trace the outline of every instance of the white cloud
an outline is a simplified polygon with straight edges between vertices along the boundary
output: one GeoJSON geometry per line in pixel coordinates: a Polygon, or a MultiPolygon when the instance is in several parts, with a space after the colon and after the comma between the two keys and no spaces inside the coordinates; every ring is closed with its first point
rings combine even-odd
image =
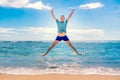
{"type": "MultiPolygon", "coordinates": [[[[27,40],[25,39],[30,40],[54,40],[57,35],[57,30],[56,28],[44,27],[26,27],[24,28],[16,28],[18,29],[7,28],[1,29],[0,32],[4,32],[4,33],[6,32],[7,33],[11,31],[14,32],[16,32],[16,34],[12,34],[15,36],[12,38],[13,40],[13,38],[27,40]]],[[[81,30],[75,29],[68,29],[68,36],[69,36],[71,40],[89,40],[94,39],[92,40],[96,39],[100,39],[104,37],[104,30],[100,29],[79,29],[81,30]]]]}
{"type": "Polygon", "coordinates": [[[102,40],[104,37],[104,33],[105,33],[103,29],[79,29],[81,30],[75,29],[69,29],[71,30],[67,30],[69,31],[69,35],[72,40],[102,40]]]}
{"type": "MultiPolygon", "coordinates": [[[[16,34],[16,32],[14,32],[14,28],[6,28],[0,27],[0,40],[4,39],[2,38],[7,38],[15,35],[13,34],[16,34]]],[[[11,39],[10,37],[9,39],[11,39]]]]}
{"type": "Polygon", "coordinates": [[[50,6],[46,5],[43,4],[42,1],[38,1],[38,2],[31,3],[30,0],[0,0],[0,6],[7,7],[21,8],[29,8],[41,10],[44,9],[50,10],[52,8],[50,6]]]}
{"type": "Polygon", "coordinates": [[[40,10],[45,9],[50,10],[52,8],[48,6],[43,4],[40,0],[39,2],[31,3],[29,3],[23,7],[29,8],[38,9],[40,10]]]}
{"type": "Polygon", "coordinates": [[[6,28],[0,27],[0,33],[6,33],[10,34],[11,33],[15,33],[14,30],[14,28],[6,28]]]}
{"type": "Polygon", "coordinates": [[[104,6],[102,3],[98,2],[94,3],[90,3],[84,4],[79,6],[80,9],[93,9],[100,8],[104,6]]]}
{"type": "Polygon", "coordinates": [[[31,32],[35,34],[46,33],[46,34],[58,32],[56,30],[58,29],[45,27],[44,28],[38,27],[30,27],[28,28],[24,28],[23,31],[30,32],[31,34],[31,32]]]}
{"type": "Polygon", "coordinates": [[[72,29],[74,30],[70,30],[68,31],[72,33],[83,34],[95,34],[101,36],[105,35],[104,34],[104,30],[100,29],[83,29],[77,30],[79,29],[72,29]]]}
{"type": "MultiPolygon", "coordinates": [[[[9,38],[11,41],[11,39],[16,40],[54,40],[56,38],[57,34],[57,30],[56,28],[44,27],[32,27],[16,28],[4,28],[0,27],[0,37],[2,37],[4,39],[9,38]],[[10,38],[6,36],[9,36],[10,34],[10,38]],[[4,36],[3,34],[4,32],[4,36]]],[[[100,29],[79,29],[81,30],[77,29],[68,29],[67,32],[68,30],[68,35],[71,41],[72,40],[98,40],[103,39],[104,35],[104,30],[100,29]]]]}
{"type": "Polygon", "coordinates": [[[11,7],[20,8],[25,6],[23,5],[25,5],[30,1],[28,0],[0,0],[0,5],[6,7],[11,7]]]}

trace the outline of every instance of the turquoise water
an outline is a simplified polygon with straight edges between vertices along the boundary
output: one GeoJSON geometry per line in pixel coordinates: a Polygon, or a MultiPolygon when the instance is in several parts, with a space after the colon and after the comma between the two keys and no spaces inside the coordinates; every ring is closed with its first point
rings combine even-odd
{"type": "Polygon", "coordinates": [[[33,75],[38,74],[55,73],[62,74],[66,73],[67,74],[100,74],[105,75],[103,74],[112,75],[120,75],[120,41],[84,41],[72,42],[78,51],[83,52],[83,54],[82,56],[75,54],[75,53],[65,42],[61,42],[56,45],[55,48],[52,49],[47,56],[41,56],[42,53],[46,51],[51,44],[53,42],[33,41],[0,41],[0,73],[15,74],[24,74],[26,75],[33,74],[33,75]]]}

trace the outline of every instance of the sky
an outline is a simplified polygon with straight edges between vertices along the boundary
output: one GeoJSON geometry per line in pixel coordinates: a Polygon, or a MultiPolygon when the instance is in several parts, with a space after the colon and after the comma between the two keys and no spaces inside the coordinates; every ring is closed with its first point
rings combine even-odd
{"type": "Polygon", "coordinates": [[[120,40],[120,0],[0,0],[0,40],[12,40],[14,41],[19,40],[17,41],[24,40],[42,41],[46,40],[48,41],[55,40],[55,39],[57,35],[57,26],[55,21],[51,15],[50,10],[53,9],[54,9],[54,13],[57,18],[58,19],[59,19],[61,15],[65,15],[66,20],[72,9],[74,9],[76,10],[68,23],[67,28],[67,34],[70,39],[71,40],[75,41],[96,40],[120,40]]]}

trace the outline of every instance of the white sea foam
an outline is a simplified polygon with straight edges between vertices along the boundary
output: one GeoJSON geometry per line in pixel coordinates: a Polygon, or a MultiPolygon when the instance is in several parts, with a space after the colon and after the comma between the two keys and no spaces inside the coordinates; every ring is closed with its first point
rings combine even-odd
{"type": "Polygon", "coordinates": [[[42,69],[36,68],[24,68],[22,67],[18,68],[20,67],[16,68],[2,68],[1,66],[0,71],[0,73],[7,74],[11,74],[22,75],[20,74],[25,75],[31,75],[46,74],[54,73],[57,74],[78,74],[85,75],[92,74],[107,75],[120,75],[120,70],[119,69],[107,68],[101,67],[91,68],[93,67],[89,68],[84,68],[74,67],[76,68],[70,67],[61,67],[57,68],[57,67],[42,69]]]}

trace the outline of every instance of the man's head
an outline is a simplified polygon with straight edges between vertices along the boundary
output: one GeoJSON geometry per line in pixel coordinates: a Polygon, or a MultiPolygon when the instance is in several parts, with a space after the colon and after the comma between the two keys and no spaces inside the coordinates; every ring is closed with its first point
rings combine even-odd
{"type": "Polygon", "coordinates": [[[60,20],[60,21],[64,21],[65,19],[64,15],[61,15],[60,20]]]}

